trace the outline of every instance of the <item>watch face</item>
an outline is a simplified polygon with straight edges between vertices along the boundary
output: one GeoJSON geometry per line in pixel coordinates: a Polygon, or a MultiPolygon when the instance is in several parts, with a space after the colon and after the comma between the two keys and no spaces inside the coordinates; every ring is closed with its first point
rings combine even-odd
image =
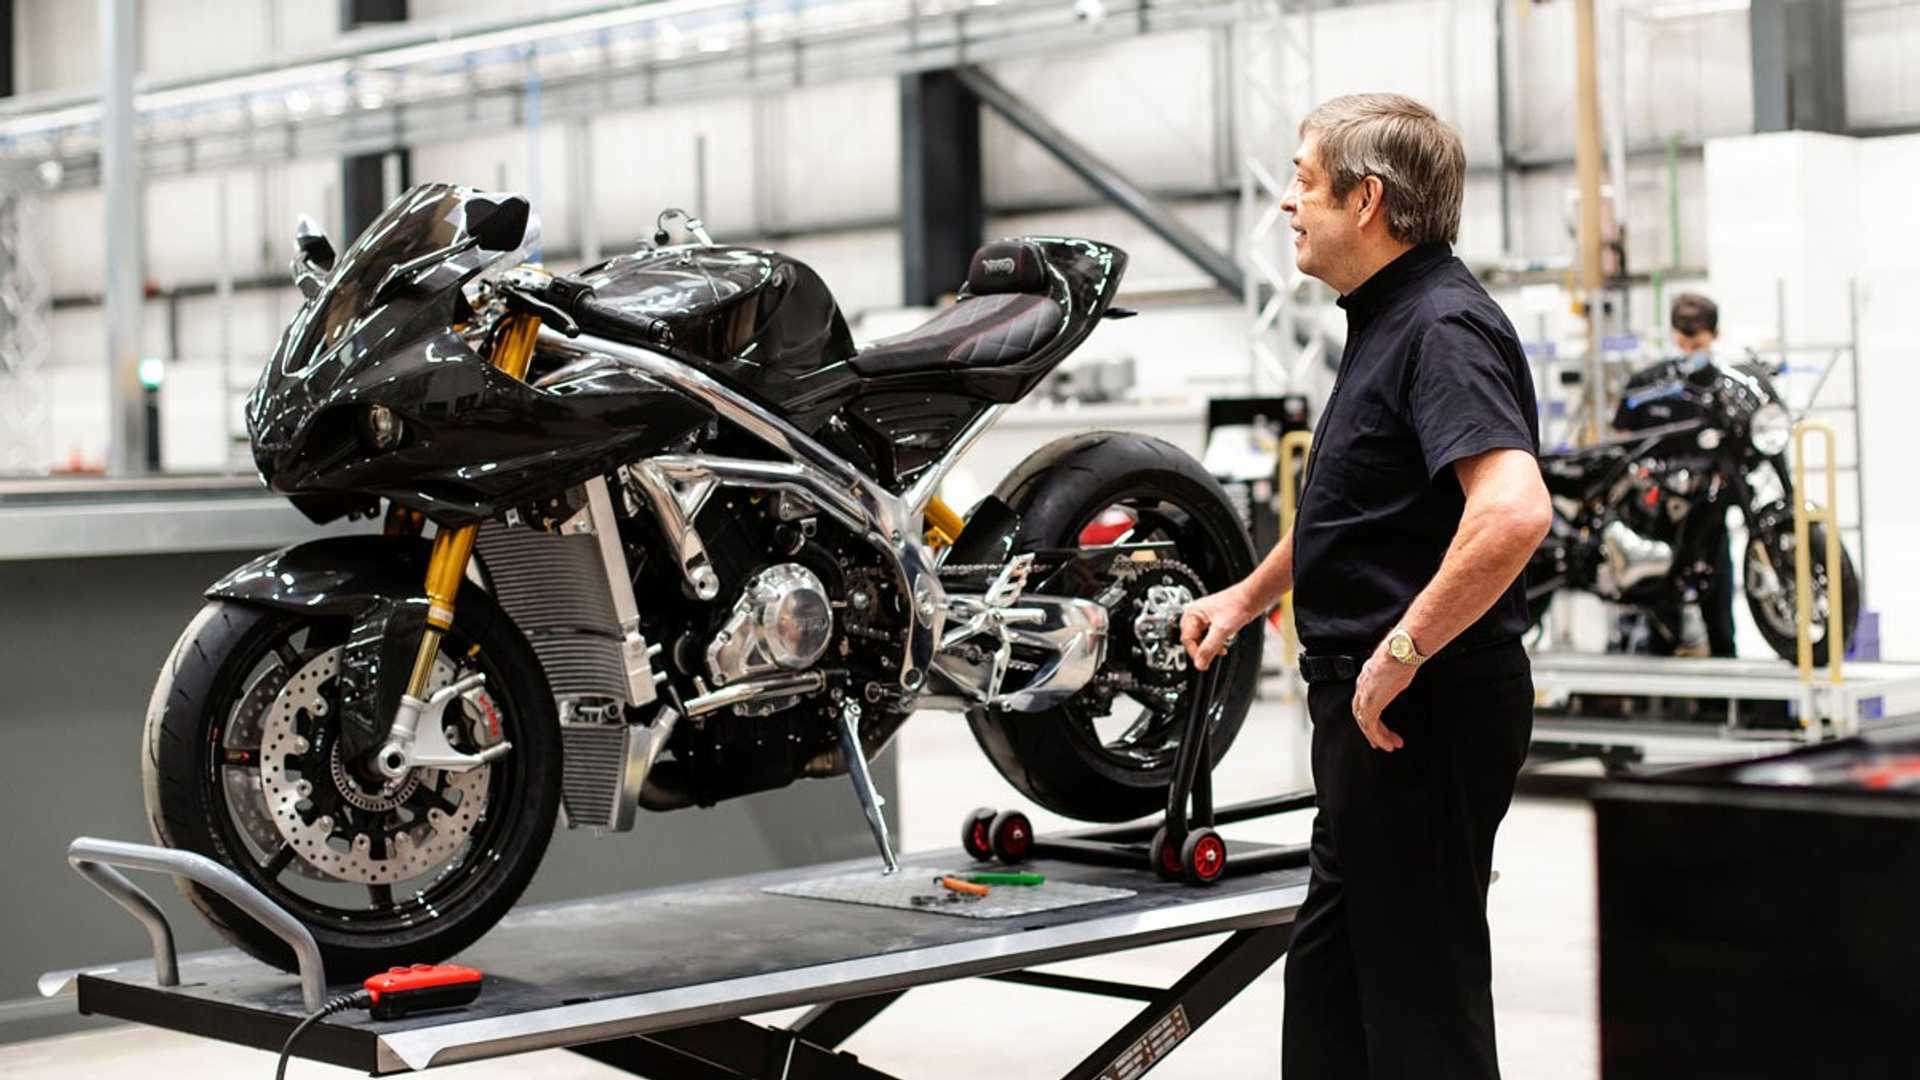
{"type": "Polygon", "coordinates": [[[1412,645],[1410,640],[1405,634],[1396,634],[1389,641],[1389,652],[1397,660],[1405,660],[1411,657],[1412,645]]]}

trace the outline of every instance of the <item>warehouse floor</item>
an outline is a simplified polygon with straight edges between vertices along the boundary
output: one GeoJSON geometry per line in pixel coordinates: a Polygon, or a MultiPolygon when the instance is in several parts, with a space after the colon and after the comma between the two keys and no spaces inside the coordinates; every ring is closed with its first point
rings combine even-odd
{"type": "MultiPolygon", "coordinates": [[[[1525,800],[1517,802],[1501,833],[1495,864],[1501,875],[1490,896],[1501,1059],[1508,1080],[1588,1080],[1598,1075],[1591,816],[1580,804],[1525,800]]],[[[977,1075],[988,1070],[999,1080],[1037,1080],[1060,1076],[1138,1008],[1132,1003],[974,980],[915,990],[852,1039],[846,1049],[885,1070],[910,1079],[977,1075]]],[[[156,1030],[117,1028],[0,1047],[0,1075],[26,1080],[138,1073],[151,1077],[256,1078],[271,1075],[272,1055],[156,1030]]],[[[902,845],[907,851],[953,846],[961,815],[978,805],[1019,806],[1023,801],[995,774],[958,717],[931,713],[908,724],[893,752],[900,754],[902,845]]],[[[1278,966],[1212,1020],[1151,1075],[1158,1080],[1277,1077],[1282,977],[1278,966]]],[[[1218,776],[1219,797],[1225,802],[1284,789],[1297,775],[1292,747],[1301,737],[1296,707],[1269,699],[1259,703],[1218,776]]],[[[1164,985],[1180,976],[1219,939],[1205,939],[1058,966],[1062,971],[1164,985]]],[[[624,1075],[559,1050],[435,1071],[450,1080],[600,1078],[624,1075]]],[[[1235,825],[1228,834],[1253,839],[1302,840],[1307,820],[1235,825]]],[[[360,1074],[301,1061],[288,1070],[296,1078],[345,1077],[360,1074]]],[[[1035,825],[1043,831],[1058,821],[1036,812],[1035,825]]]]}

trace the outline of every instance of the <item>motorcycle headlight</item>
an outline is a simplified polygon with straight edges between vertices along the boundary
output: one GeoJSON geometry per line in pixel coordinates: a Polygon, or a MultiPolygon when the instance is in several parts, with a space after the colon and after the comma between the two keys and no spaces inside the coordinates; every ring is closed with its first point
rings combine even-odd
{"type": "Polygon", "coordinates": [[[1792,421],[1784,407],[1777,403],[1768,403],[1755,411],[1749,422],[1749,439],[1755,450],[1766,456],[1773,456],[1785,452],[1791,440],[1792,421]]]}
{"type": "Polygon", "coordinates": [[[387,407],[379,405],[368,405],[362,414],[360,427],[363,438],[374,449],[383,451],[392,449],[400,445],[404,437],[404,424],[400,417],[387,407]]]}

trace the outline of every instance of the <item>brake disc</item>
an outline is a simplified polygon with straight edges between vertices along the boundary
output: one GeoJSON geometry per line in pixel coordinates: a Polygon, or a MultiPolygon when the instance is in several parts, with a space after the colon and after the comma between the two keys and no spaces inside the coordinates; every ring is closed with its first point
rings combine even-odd
{"type": "MultiPolygon", "coordinates": [[[[286,681],[261,719],[260,785],[274,828],[302,861],[331,880],[385,885],[417,877],[458,853],[484,815],[491,764],[459,773],[418,767],[389,787],[373,790],[361,787],[339,758],[339,742],[323,733],[330,706],[324,690],[337,678],[342,648],[337,646],[314,655],[286,681]],[[372,825],[384,838],[384,855],[373,855],[373,836],[346,821],[345,805],[379,819],[372,825]],[[423,808],[408,802],[424,786],[434,792],[436,805],[423,808]],[[321,809],[334,795],[343,805],[339,819],[321,809]],[[319,747],[302,729],[320,738],[319,747]]],[[[431,689],[453,682],[452,664],[437,660],[431,689]]],[[[483,703],[481,713],[491,714],[491,703],[483,703]]],[[[486,737],[475,730],[468,737],[486,737]]]]}

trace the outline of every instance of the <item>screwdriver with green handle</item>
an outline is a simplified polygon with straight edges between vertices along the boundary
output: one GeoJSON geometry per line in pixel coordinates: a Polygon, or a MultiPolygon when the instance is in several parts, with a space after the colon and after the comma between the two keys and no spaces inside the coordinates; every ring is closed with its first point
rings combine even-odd
{"type": "Polygon", "coordinates": [[[994,886],[1037,886],[1045,883],[1046,879],[1042,874],[1030,872],[998,871],[980,871],[968,875],[967,880],[975,884],[994,886]]]}

